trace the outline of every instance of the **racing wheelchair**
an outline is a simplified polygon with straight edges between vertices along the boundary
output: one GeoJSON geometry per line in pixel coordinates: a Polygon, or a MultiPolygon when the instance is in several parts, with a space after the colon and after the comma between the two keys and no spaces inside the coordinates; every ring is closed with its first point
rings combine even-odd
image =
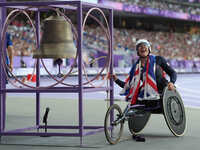
{"type": "Polygon", "coordinates": [[[167,125],[170,130],[175,136],[179,137],[184,135],[186,128],[186,118],[184,105],[182,101],[181,97],[177,90],[170,90],[166,87],[163,92],[160,99],[154,100],[143,100],[138,103],[139,104],[131,105],[129,102],[123,112],[122,111],[119,105],[115,104],[111,105],[108,109],[106,113],[104,123],[104,127],[105,135],[107,140],[110,144],[114,144],[118,143],[121,137],[123,132],[123,128],[125,121],[128,121],[129,132],[130,131],[132,135],[135,135],[142,131],[147,123],[152,113],[153,114],[163,114],[167,125]]]}

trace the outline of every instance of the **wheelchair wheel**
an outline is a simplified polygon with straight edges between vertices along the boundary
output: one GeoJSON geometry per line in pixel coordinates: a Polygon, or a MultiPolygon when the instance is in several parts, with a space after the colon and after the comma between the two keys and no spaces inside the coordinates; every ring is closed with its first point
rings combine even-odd
{"type": "Polygon", "coordinates": [[[185,112],[184,105],[182,101],[181,97],[177,90],[175,90],[171,91],[166,88],[164,92],[163,99],[163,111],[166,122],[170,130],[175,136],[180,137],[178,136],[183,136],[185,132],[186,128],[186,117],[185,112]]]}
{"type": "Polygon", "coordinates": [[[104,128],[105,134],[107,141],[111,144],[115,144],[119,141],[123,131],[124,121],[120,121],[120,117],[122,116],[122,111],[120,107],[117,104],[113,104],[112,107],[111,105],[107,111],[104,122],[104,128]]]}
{"type": "Polygon", "coordinates": [[[129,130],[133,136],[134,133],[135,134],[137,134],[143,130],[147,123],[151,115],[151,112],[147,111],[148,112],[142,112],[141,114],[139,113],[140,114],[135,114],[128,119],[128,124],[129,130]]]}

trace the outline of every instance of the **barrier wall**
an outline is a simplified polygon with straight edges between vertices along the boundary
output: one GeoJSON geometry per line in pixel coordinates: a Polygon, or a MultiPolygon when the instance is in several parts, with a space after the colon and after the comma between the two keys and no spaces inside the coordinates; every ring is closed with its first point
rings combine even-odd
{"type": "MultiPolygon", "coordinates": [[[[194,60],[172,59],[167,59],[168,63],[179,73],[185,73],[200,72],[200,60],[194,60]]],[[[17,76],[23,76],[28,74],[26,73],[32,73],[35,62],[35,59],[32,58],[32,56],[26,56],[22,57],[18,56],[15,56],[14,59],[14,68],[13,73],[17,76]],[[26,65],[26,67],[21,67],[22,64],[21,63],[22,59],[26,65]]],[[[114,70],[116,74],[125,74],[129,73],[131,66],[131,62],[127,66],[126,61],[128,60],[128,56],[118,55],[114,55],[114,70]]],[[[87,68],[88,74],[92,75],[98,73],[98,72],[105,63],[105,59],[99,59],[97,65],[92,67],[88,66],[86,66],[87,68]]],[[[58,66],[54,66],[53,63],[53,59],[43,59],[44,62],[46,67],[50,70],[52,74],[57,74],[58,72],[58,66]]],[[[72,59],[67,60],[63,59],[62,69],[63,73],[67,72],[70,68],[70,65],[72,65],[73,61],[72,59]]],[[[47,74],[42,65],[40,65],[41,68],[40,73],[41,71],[41,75],[47,75],[47,74]]],[[[98,57],[104,56],[103,52],[98,52],[98,57]]],[[[77,74],[76,70],[75,73],[72,75],[77,75],[77,74]]]]}

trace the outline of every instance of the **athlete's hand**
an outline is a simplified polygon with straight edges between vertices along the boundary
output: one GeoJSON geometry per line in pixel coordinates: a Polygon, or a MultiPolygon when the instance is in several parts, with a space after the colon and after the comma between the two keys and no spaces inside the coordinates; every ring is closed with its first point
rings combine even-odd
{"type": "Polygon", "coordinates": [[[108,77],[108,79],[111,79],[111,77],[114,81],[117,80],[117,76],[114,74],[109,74],[108,77]]]}
{"type": "Polygon", "coordinates": [[[170,90],[174,90],[175,88],[174,84],[171,82],[169,82],[168,85],[168,89],[170,90]]]}

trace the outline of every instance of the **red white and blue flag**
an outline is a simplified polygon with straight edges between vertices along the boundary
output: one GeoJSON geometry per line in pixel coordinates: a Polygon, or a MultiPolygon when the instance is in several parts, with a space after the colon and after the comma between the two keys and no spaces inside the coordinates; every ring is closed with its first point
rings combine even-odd
{"type": "Polygon", "coordinates": [[[142,75],[141,72],[141,61],[138,60],[133,66],[130,72],[128,77],[125,82],[125,86],[124,87],[120,93],[120,95],[125,95],[127,101],[131,100],[131,104],[135,104],[137,100],[155,100],[160,98],[160,96],[158,92],[156,81],[155,72],[156,64],[156,60],[154,55],[150,55],[147,59],[147,64],[144,68],[142,75]],[[142,76],[143,82],[141,79],[141,74],[143,77],[142,76]]]}

